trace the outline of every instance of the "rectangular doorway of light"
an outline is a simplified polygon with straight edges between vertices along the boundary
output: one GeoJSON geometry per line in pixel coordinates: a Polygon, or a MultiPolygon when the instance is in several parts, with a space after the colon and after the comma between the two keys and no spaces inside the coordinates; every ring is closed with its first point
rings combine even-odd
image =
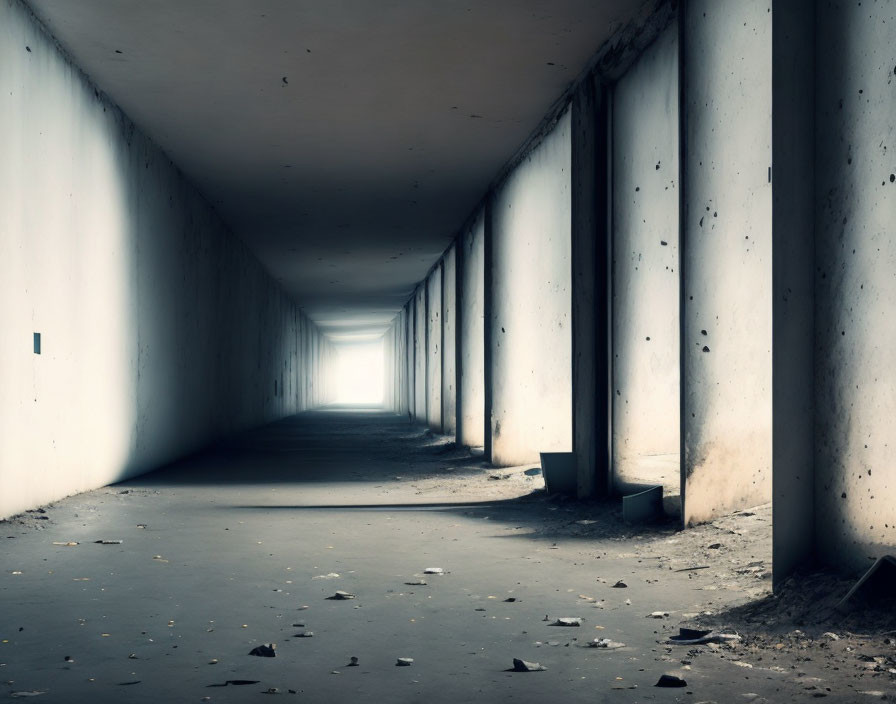
{"type": "Polygon", "coordinates": [[[331,368],[333,375],[334,403],[341,404],[376,406],[382,405],[384,396],[384,342],[382,338],[374,341],[335,343],[334,348],[334,362],[331,368]]]}

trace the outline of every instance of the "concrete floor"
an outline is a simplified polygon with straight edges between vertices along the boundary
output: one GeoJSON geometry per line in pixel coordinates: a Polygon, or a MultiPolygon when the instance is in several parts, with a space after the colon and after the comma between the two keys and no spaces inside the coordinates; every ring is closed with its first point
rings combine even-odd
{"type": "Polygon", "coordinates": [[[822,677],[822,663],[799,663],[785,651],[775,665],[747,664],[749,652],[663,645],[664,638],[705,611],[717,612],[768,594],[770,515],[767,507],[682,533],[672,524],[643,528],[622,527],[617,504],[565,502],[545,497],[541,478],[523,467],[493,470],[451,443],[393,415],[356,410],[306,413],[243,436],[215,450],[123,484],[83,494],[0,524],[0,700],[35,691],[46,702],[238,702],[267,693],[315,702],[631,702],[786,701],[812,698],[805,677],[822,677]],[[507,673],[514,657],[544,664],[545,672],[507,673]],[[685,689],[660,689],[653,686],[666,671],[686,678],[685,689]],[[627,644],[612,652],[582,646],[602,636],[627,644]],[[250,657],[249,650],[271,641],[277,645],[275,658],[250,657]],[[582,617],[582,627],[550,626],[557,617],[582,617]],[[338,589],[356,594],[354,600],[327,600],[338,589]],[[422,575],[426,567],[443,567],[445,575],[422,575]],[[254,684],[220,686],[229,680],[258,680],[254,684]],[[396,667],[398,657],[414,658],[411,667],[396,667]],[[308,629],[312,638],[293,637],[308,629]],[[360,666],[346,667],[354,655],[360,666]]]}

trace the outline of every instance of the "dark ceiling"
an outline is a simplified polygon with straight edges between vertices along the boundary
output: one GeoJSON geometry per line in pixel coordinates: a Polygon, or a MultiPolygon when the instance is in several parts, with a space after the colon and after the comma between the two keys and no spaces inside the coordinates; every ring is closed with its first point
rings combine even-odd
{"type": "Polygon", "coordinates": [[[28,0],[32,8],[78,64],[174,160],[315,322],[334,332],[340,329],[383,330],[446,247],[492,181],[599,46],[637,11],[643,0],[79,0],[28,0]]]}

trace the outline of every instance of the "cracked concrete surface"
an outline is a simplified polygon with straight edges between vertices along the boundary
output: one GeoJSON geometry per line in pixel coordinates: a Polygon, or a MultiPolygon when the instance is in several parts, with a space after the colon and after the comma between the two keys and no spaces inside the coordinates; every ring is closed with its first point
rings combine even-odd
{"type": "Polygon", "coordinates": [[[841,633],[839,641],[799,625],[770,598],[770,508],[760,507],[681,532],[673,523],[638,528],[622,524],[618,504],[566,501],[544,495],[542,478],[527,466],[494,470],[455,444],[391,414],[356,410],[306,413],[249,433],[207,452],[127,483],[85,493],[0,524],[0,700],[38,691],[41,702],[244,701],[264,693],[321,702],[596,701],[626,702],[795,701],[825,696],[836,702],[893,696],[890,639],[841,633]],[[741,644],[690,646],[664,644],[681,624],[728,626],[745,636],[741,644]],[[685,688],[661,689],[653,686],[665,672],[685,678],[685,688]],[[514,658],[545,666],[542,672],[511,672],[514,658]],[[252,648],[276,643],[276,657],[252,657],[252,648]],[[625,647],[587,648],[588,642],[606,638],[625,647]],[[582,626],[551,626],[558,618],[582,618],[582,626]],[[338,590],[356,595],[352,600],[328,600],[338,590]],[[411,666],[398,667],[398,658],[413,658],[411,666]],[[439,566],[445,574],[424,574],[439,566]]]}

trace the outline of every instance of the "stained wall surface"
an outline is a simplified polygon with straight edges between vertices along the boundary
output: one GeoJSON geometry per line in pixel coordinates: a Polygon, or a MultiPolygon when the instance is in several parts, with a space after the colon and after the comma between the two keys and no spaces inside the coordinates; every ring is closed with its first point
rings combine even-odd
{"type": "Polygon", "coordinates": [[[892,312],[896,309],[896,125],[896,7],[891,3],[861,3],[834,2],[817,4],[816,71],[816,225],[815,408],[816,533],[819,556],[847,568],[867,568],[870,558],[892,552],[896,541],[896,505],[892,499],[896,480],[896,439],[892,421],[896,408],[896,371],[893,364],[896,335],[892,312]]]}
{"type": "Polygon", "coordinates": [[[427,365],[426,369],[427,423],[434,431],[441,432],[442,422],[441,412],[442,370],[442,268],[440,263],[431,273],[426,282],[426,343],[427,365]]]}
{"type": "Polygon", "coordinates": [[[458,248],[461,270],[460,295],[462,303],[459,309],[459,358],[461,369],[459,386],[460,394],[460,406],[458,410],[458,442],[463,445],[477,447],[484,444],[484,292],[484,211],[480,211],[473,223],[458,236],[458,248]]]}
{"type": "Polygon", "coordinates": [[[0,7],[0,265],[0,389],[0,517],[143,472],[196,449],[223,434],[270,421],[326,400],[325,389],[305,382],[317,376],[306,346],[318,346],[318,365],[324,364],[330,347],[164,154],[72,66],[18,1],[2,0],[0,7]]]}
{"type": "Polygon", "coordinates": [[[613,357],[613,464],[616,487],[629,483],[664,484],[664,494],[680,494],[679,289],[679,214],[678,25],[672,24],[615,85],[613,100],[613,357]]]}
{"type": "Polygon", "coordinates": [[[414,317],[414,415],[415,419],[421,422],[428,422],[427,413],[427,358],[426,333],[427,329],[426,314],[426,285],[424,281],[416,290],[413,301],[414,317]]]}
{"type": "Polygon", "coordinates": [[[493,212],[492,307],[489,359],[492,365],[492,411],[490,419],[493,463],[506,466],[538,461],[540,451],[570,451],[572,442],[571,347],[571,301],[570,118],[568,109],[553,129],[510,174],[495,195],[493,212]]]}
{"type": "Polygon", "coordinates": [[[457,348],[456,341],[457,330],[456,319],[456,247],[454,244],[443,256],[442,275],[442,386],[441,391],[442,413],[442,432],[448,435],[454,435],[456,431],[457,404],[456,353],[457,348]]]}
{"type": "Polygon", "coordinates": [[[683,115],[687,149],[683,151],[683,335],[685,479],[684,522],[700,522],[722,513],[771,500],[771,183],[771,15],[768,2],[756,0],[697,0],[684,4],[683,115]]]}

